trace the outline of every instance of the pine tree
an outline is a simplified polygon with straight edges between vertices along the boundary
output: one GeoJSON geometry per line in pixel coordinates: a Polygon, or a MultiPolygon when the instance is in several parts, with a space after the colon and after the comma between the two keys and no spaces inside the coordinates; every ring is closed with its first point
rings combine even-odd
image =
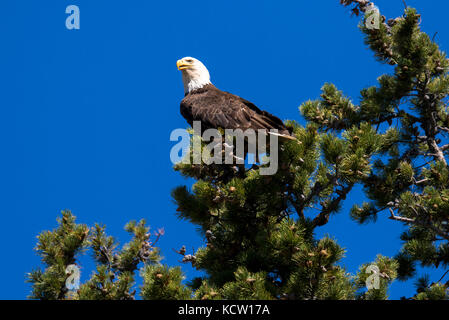
{"type": "MultiPolygon", "coordinates": [[[[378,61],[392,66],[392,73],[378,77],[378,85],[363,89],[359,105],[355,105],[331,84],[324,85],[321,99],[303,104],[302,110],[307,120],[319,126],[320,130],[337,134],[364,122],[375,129],[375,133],[383,135],[384,139],[381,147],[372,159],[372,169],[369,175],[362,178],[365,192],[370,201],[354,207],[350,215],[361,223],[375,221],[378,215],[385,213],[393,220],[408,225],[408,230],[400,238],[405,242],[396,259],[399,263],[398,276],[403,280],[416,276],[417,265],[447,268],[449,260],[449,199],[448,150],[449,116],[447,106],[449,90],[449,62],[445,53],[441,51],[435,41],[436,34],[431,38],[420,29],[421,17],[414,8],[406,8],[402,16],[389,20],[380,15],[379,28],[370,28],[367,23],[372,6],[367,0],[341,0],[342,5],[352,7],[352,13],[365,15],[360,27],[365,36],[365,42],[373,52],[378,61]]],[[[445,273],[439,282],[430,284],[426,275],[417,280],[418,293],[414,298],[421,299],[447,298],[449,281],[443,283],[445,273]]]]}
{"type": "MultiPolygon", "coordinates": [[[[105,227],[98,225],[92,228],[76,224],[72,213],[65,211],[57,229],[40,234],[37,248],[46,269],[30,272],[29,277],[33,290],[31,299],[136,299],[135,278],[138,271],[143,280],[139,296],[144,299],[387,299],[389,284],[397,278],[403,280],[416,277],[416,264],[446,268],[449,260],[448,240],[449,176],[446,157],[449,147],[444,142],[449,131],[449,116],[447,112],[447,96],[449,92],[448,59],[433,40],[419,29],[420,17],[414,9],[406,8],[403,17],[387,20],[381,15],[379,27],[373,28],[367,24],[373,13],[370,3],[364,0],[340,0],[357,15],[362,14],[360,28],[377,60],[392,66],[392,74],[379,76],[377,86],[362,89],[359,105],[355,104],[332,84],[324,84],[320,100],[304,102],[299,109],[307,121],[305,127],[294,121],[288,122],[298,140],[281,143],[279,150],[279,170],[273,176],[263,176],[260,171],[264,165],[247,168],[245,172],[230,165],[178,164],[174,168],[185,176],[197,180],[190,190],[185,185],[174,189],[172,194],[177,206],[177,215],[198,227],[207,244],[194,252],[187,252],[185,246],[178,251],[183,261],[204,272],[204,277],[192,279],[185,285],[181,268],[162,265],[156,242],[162,232],[150,233],[145,221],[129,223],[126,229],[134,238],[119,251],[115,240],[105,234],[105,227]],[[362,183],[369,202],[354,206],[350,213],[352,218],[362,223],[376,220],[377,215],[386,212],[392,220],[408,225],[408,231],[402,235],[404,244],[396,258],[377,256],[373,262],[362,265],[357,275],[351,275],[338,264],[346,252],[329,236],[319,239],[315,237],[316,229],[332,222],[332,215],[341,211],[342,204],[357,183],[362,183]],[[89,280],[70,296],[67,291],[67,267],[77,262],[77,256],[91,249],[98,268],[89,280]],[[374,267],[379,277],[379,288],[365,288],[374,267]]],[[[424,276],[417,280],[417,293],[413,299],[447,299],[447,282],[432,283],[424,276]]]]}
{"type": "MultiPolygon", "coordinates": [[[[180,267],[169,267],[160,263],[159,249],[155,245],[163,231],[151,233],[143,220],[138,223],[130,222],[125,228],[132,236],[132,240],[119,250],[116,240],[105,233],[105,227],[97,224],[91,228],[76,223],[74,215],[69,211],[63,211],[57,228],[52,231],[44,231],[38,237],[39,241],[36,248],[45,266],[45,270],[37,269],[28,274],[28,281],[33,285],[30,299],[53,300],[133,300],[137,298],[153,300],[186,300],[190,299],[205,300],[228,299],[239,300],[305,299],[386,299],[388,286],[396,276],[396,262],[391,259],[379,256],[374,263],[363,265],[356,276],[351,276],[335,263],[342,258],[344,251],[330,237],[316,241],[303,229],[297,228],[300,224],[288,219],[278,223],[278,228],[266,243],[258,248],[271,256],[269,262],[258,268],[244,260],[240,263],[227,264],[223,266],[216,265],[223,260],[209,262],[210,257],[201,258],[201,251],[204,256],[219,253],[210,244],[194,254],[187,254],[184,247],[178,253],[184,256],[183,262],[192,263],[196,268],[206,270],[210,276],[191,280],[186,286],[183,282],[185,278],[180,267]],[[70,266],[80,267],[77,262],[81,255],[87,252],[91,253],[96,263],[96,269],[87,281],[74,289],[69,287],[71,272],[70,266]],[[366,279],[371,274],[365,270],[370,265],[378,266],[380,279],[379,288],[366,290],[366,279]],[[267,272],[268,268],[283,268],[283,274],[289,275],[288,281],[284,281],[274,272],[267,272]],[[136,274],[142,278],[142,284],[136,289],[136,274]],[[218,270],[209,271],[209,264],[218,270]],[[281,260],[278,264],[275,259],[281,260]]],[[[254,252],[256,248],[250,247],[250,250],[241,250],[244,257],[257,256],[254,252]]],[[[208,240],[216,242],[216,237],[207,232],[208,240]]]]}
{"type": "MultiPolygon", "coordinates": [[[[371,156],[381,149],[387,135],[377,134],[373,127],[365,123],[353,126],[339,136],[320,131],[317,124],[309,123],[305,128],[294,122],[288,122],[298,140],[281,144],[279,152],[279,169],[275,175],[265,176],[260,173],[264,165],[249,168],[243,176],[238,168],[231,165],[179,164],[174,167],[183,175],[197,179],[191,190],[184,186],[176,188],[173,192],[178,216],[196,225],[207,242],[207,246],[189,255],[182,248],[183,261],[206,273],[206,277],[193,280],[190,285],[198,299],[220,298],[225,299],[353,299],[358,298],[386,299],[388,285],[396,276],[397,261],[379,256],[376,263],[382,279],[380,288],[365,293],[368,263],[362,267],[357,276],[349,275],[338,263],[344,255],[344,251],[332,238],[314,239],[315,229],[328,223],[331,215],[337,213],[353,186],[369,175],[371,156]]],[[[193,161],[193,149],[188,157],[193,161]]],[[[204,142],[203,153],[207,149],[204,142]]]]}
{"type": "Polygon", "coordinates": [[[160,264],[159,250],[155,245],[163,233],[163,229],[150,233],[144,219],[139,222],[132,221],[124,227],[132,236],[132,240],[119,250],[117,248],[118,244],[114,238],[106,235],[104,226],[99,225],[89,228],[85,225],[76,224],[75,217],[69,210],[62,211],[62,218],[58,219],[59,225],[55,230],[42,232],[38,237],[38,244],[36,249],[46,267],[45,270],[37,269],[28,274],[28,280],[32,285],[32,293],[29,298],[47,300],[63,299],[88,300],[132,300],[136,298],[135,281],[136,270],[140,270],[143,281],[141,289],[142,298],[155,299],[185,299],[191,296],[190,290],[181,284],[183,277],[180,268],[169,268],[160,264]],[[75,290],[69,291],[67,283],[71,275],[68,271],[68,266],[75,264],[80,255],[90,250],[96,263],[96,270],[88,281],[75,290]],[[139,267],[142,263],[145,267],[139,267]],[[155,239],[151,240],[152,235],[155,239]]]}

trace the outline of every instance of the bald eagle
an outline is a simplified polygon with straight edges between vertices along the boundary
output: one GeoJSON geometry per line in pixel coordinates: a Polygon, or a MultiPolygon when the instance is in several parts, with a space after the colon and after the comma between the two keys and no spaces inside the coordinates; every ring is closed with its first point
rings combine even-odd
{"type": "Polygon", "coordinates": [[[192,127],[193,121],[200,121],[202,130],[223,128],[221,129],[240,129],[245,132],[247,129],[260,130],[265,130],[269,134],[275,134],[282,138],[292,140],[296,140],[292,134],[291,129],[287,128],[279,118],[265,111],[260,110],[256,105],[238,96],[220,90],[211,83],[209,72],[202,62],[192,57],[186,57],[177,61],[178,70],[182,71],[182,78],[185,92],[185,96],[181,102],[180,109],[183,116],[192,127]],[[268,132],[272,129],[276,129],[278,133],[268,132]]]}

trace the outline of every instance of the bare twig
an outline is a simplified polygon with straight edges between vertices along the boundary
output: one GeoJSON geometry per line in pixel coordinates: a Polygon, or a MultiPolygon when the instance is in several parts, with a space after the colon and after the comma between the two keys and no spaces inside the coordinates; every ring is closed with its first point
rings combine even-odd
{"type": "Polygon", "coordinates": [[[449,272],[449,270],[447,270],[443,275],[437,282],[441,282],[444,278],[449,272]]]}
{"type": "Polygon", "coordinates": [[[390,219],[407,223],[414,223],[415,221],[415,219],[413,219],[397,216],[394,213],[393,209],[391,208],[389,208],[390,214],[390,219]]]}

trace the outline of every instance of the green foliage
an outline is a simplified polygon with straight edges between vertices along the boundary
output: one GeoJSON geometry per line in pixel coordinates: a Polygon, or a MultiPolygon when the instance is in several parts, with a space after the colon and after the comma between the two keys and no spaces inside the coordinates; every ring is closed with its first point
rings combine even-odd
{"type": "Polygon", "coordinates": [[[28,280],[32,285],[31,299],[64,299],[97,300],[134,300],[136,295],[135,284],[135,274],[140,265],[144,280],[144,285],[141,292],[143,298],[174,298],[174,299],[190,297],[190,290],[180,286],[182,276],[179,268],[167,268],[160,265],[159,251],[155,244],[163,233],[162,229],[151,234],[144,220],[137,223],[133,221],[126,225],[125,230],[129,232],[132,237],[131,241],[123,246],[121,250],[117,249],[118,245],[114,238],[106,235],[104,226],[96,225],[92,228],[75,223],[75,218],[70,211],[63,211],[58,227],[52,231],[44,231],[38,237],[39,242],[36,248],[46,267],[44,271],[37,269],[28,274],[28,280]],[[89,280],[82,284],[78,290],[69,292],[66,285],[66,281],[70,275],[66,271],[69,265],[76,264],[79,255],[85,252],[90,249],[96,264],[96,270],[92,275],[89,280]],[[167,282],[151,282],[152,275],[161,273],[167,282]],[[150,236],[156,237],[153,241],[150,236]],[[171,289],[176,286],[176,290],[171,289]]]}
{"type": "Polygon", "coordinates": [[[221,291],[221,295],[224,299],[233,300],[268,300],[272,299],[270,292],[266,288],[266,276],[263,272],[255,273],[251,273],[243,267],[239,267],[234,274],[235,281],[228,282],[224,285],[221,291]]]}
{"type": "Polygon", "coordinates": [[[395,280],[397,276],[398,262],[394,259],[387,258],[379,255],[375,262],[362,265],[357,275],[356,283],[359,290],[358,299],[365,300],[384,300],[388,298],[388,286],[395,280]],[[368,277],[372,276],[372,272],[367,272],[367,268],[370,266],[376,266],[379,270],[379,288],[372,288],[366,291],[368,277]]]}
{"type": "MultiPolygon", "coordinates": [[[[260,175],[260,167],[254,166],[242,173],[231,166],[227,167],[202,164],[177,164],[175,169],[185,176],[197,179],[191,190],[184,186],[176,188],[172,194],[176,204],[178,216],[195,224],[208,244],[189,255],[182,251],[183,261],[206,273],[207,277],[192,283],[195,299],[354,299],[357,289],[353,277],[337,264],[343,257],[344,251],[331,238],[314,239],[314,229],[328,223],[331,215],[340,211],[341,205],[356,183],[363,181],[371,172],[370,157],[382,148],[383,136],[377,134],[372,126],[366,123],[354,124],[340,135],[319,132],[319,126],[311,123],[305,127],[291,121],[287,123],[294,131],[297,141],[281,143],[279,154],[279,171],[273,176],[260,175]]],[[[336,99],[345,103],[345,99],[336,99]]],[[[193,158],[192,154],[188,154],[188,158],[193,158]]]]}
{"type": "Polygon", "coordinates": [[[64,298],[67,291],[65,284],[67,276],[66,273],[66,267],[71,264],[75,263],[75,259],[76,255],[85,250],[89,243],[88,237],[89,229],[84,225],[76,225],[75,218],[70,211],[62,211],[62,216],[58,221],[58,228],[52,231],[42,232],[38,237],[38,244],[35,249],[40,256],[42,261],[47,268],[43,271],[38,268],[27,275],[28,281],[33,284],[33,291],[29,298],[36,299],[51,300],[64,298]]]}
{"type": "Polygon", "coordinates": [[[142,275],[144,280],[141,293],[144,299],[153,300],[185,300],[191,297],[192,292],[182,284],[183,276],[181,269],[178,267],[174,268],[170,268],[166,266],[158,265],[146,265],[142,271],[142,275]]]}
{"type": "Polygon", "coordinates": [[[417,290],[418,294],[412,299],[421,300],[449,300],[448,293],[448,289],[447,285],[442,284],[438,283],[429,284],[429,280],[427,276],[418,279],[416,283],[417,290]]]}
{"type": "MultiPolygon", "coordinates": [[[[353,105],[348,113],[347,98],[343,98],[343,94],[331,85],[325,85],[321,100],[307,102],[300,108],[308,121],[315,122],[325,132],[339,133],[360,122],[365,122],[374,128],[382,138],[381,147],[378,153],[371,158],[372,170],[363,180],[365,192],[371,201],[362,205],[356,205],[351,211],[351,217],[361,223],[375,221],[378,215],[386,212],[391,219],[406,224],[409,228],[401,237],[405,244],[397,256],[399,279],[405,280],[416,276],[417,264],[439,268],[447,268],[449,260],[448,252],[449,230],[449,175],[447,159],[449,148],[448,140],[449,126],[448,100],[449,88],[448,74],[449,62],[445,53],[440,50],[436,42],[420,29],[421,17],[414,8],[406,8],[403,15],[397,18],[388,20],[382,16],[379,29],[369,29],[365,26],[366,16],[362,18],[360,29],[364,34],[366,43],[380,62],[393,66],[392,74],[382,75],[378,78],[378,85],[361,90],[361,99],[359,105],[353,105]],[[341,115],[347,119],[336,124],[331,119],[341,115]],[[319,113],[323,114],[323,119],[315,118],[319,113]]],[[[370,1],[340,0],[343,5],[350,6],[356,15],[367,12],[370,1]]],[[[442,292],[449,282],[434,284],[428,291],[442,292]]],[[[423,294],[418,297],[437,297],[439,294],[423,294]]]]}

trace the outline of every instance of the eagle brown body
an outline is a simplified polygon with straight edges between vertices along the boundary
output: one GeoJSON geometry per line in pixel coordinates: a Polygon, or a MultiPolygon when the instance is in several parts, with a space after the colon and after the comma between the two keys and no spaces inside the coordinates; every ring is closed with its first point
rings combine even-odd
{"type": "Polygon", "coordinates": [[[192,91],[186,94],[184,98],[181,102],[180,110],[182,115],[191,126],[194,121],[200,121],[202,126],[202,130],[214,128],[231,129],[240,129],[245,132],[248,129],[258,130],[263,129],[267,130],[276,129],[279,134],[291,136],[290,132],[280,119],[265,111],[261,110],[252,103],[240,97],[227,92],[221,91],[211,84],[207,84],[201,88],[192,91]]]}
{"type": "Polygon", "coordinates": [[[185,96],[181,103],[181,114],[192,127],[194,121],[200,121],[202,131],[209,129],[240,129],[244,132],[249,129],[254,130],[256,134],[263,130],[268,134],[275,135],[285,139],[296,140],[289,129],[286,127],[280,119],[265,111],[261,110],[251,102],[230,93],[219,90],[211,83],[209,72],[202,62],[192,57],[186,57],[177,61],[178,69],[182,71],[183,82],[185,91],[185,96]],[[274,133],[270,130],[278,130],[274,133]]]}

